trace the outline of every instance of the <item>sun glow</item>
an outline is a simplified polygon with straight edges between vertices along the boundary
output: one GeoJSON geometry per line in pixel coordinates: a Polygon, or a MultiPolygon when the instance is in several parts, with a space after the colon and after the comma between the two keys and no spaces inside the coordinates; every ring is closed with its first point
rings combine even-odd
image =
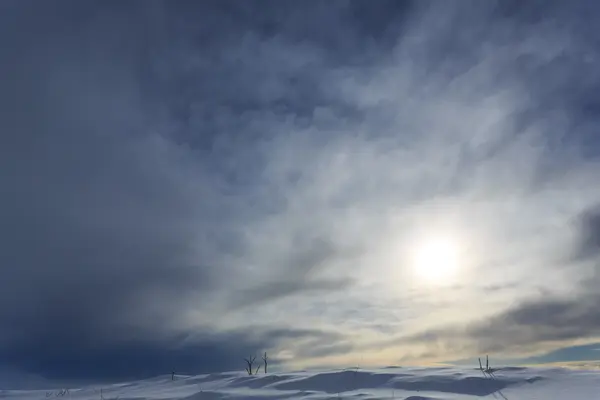
{"type": "Polygon", "coordinates": [[[459,247],[454,241],[448,238],[430,238],[422,242],[415,246],[412,261],[412,266],[416,275],[421,279],[433,283],[447,283],[456,274],[459,267],[459,247]]]}

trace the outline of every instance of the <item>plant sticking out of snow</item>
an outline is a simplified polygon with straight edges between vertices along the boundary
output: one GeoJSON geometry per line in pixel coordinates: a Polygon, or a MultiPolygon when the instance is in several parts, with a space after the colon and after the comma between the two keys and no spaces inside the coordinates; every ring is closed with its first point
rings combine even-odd
{"type": "MultiPolygon", "coordinates": [[[[63,397],[67,395],[70,395],[69,389],[61,389],[61,390],[55,393],[54,394],[55,397],[63,397]]],[[[46,398],[51,397],[53,393],[53,392],[49,391],[51,392],[46,392],[46,398]]]]}
{"type": "Polygon", "coordinates": [[[481,360],[481,358],[478,358],[479,362],[480,371],[482,372],[484,376],[489,377],[494,377],[494,373],[496,369],[490,367],[489,362],[489,358],[487,354],[486,357],[486,364],[484,369],[481,360]]]}
{"type": "Polygon", "coordinates": [[[260,365],[257,366],[256,370],[253,370],[253,365],[256,358],[256,356],[251,356],[250,358],[246,358],[244,359],[247,365],[247,366],[245,369],[245,370],[248,374],[249,375],[253,375],[257,374],[260,369],[260,365]]]}
{"type": "MultiPolygon", "coordinates": [[[[253,369],[253,365],[256,359],[256,356],[252,356],[249,358],[244,358],[245,361],[247,365],[244,370],[249,374],[247,375],[256,375],[260,371],[261,365],[260,363],[256,368],[257,369],[253,369]]],[[[262,357],[262,359],[264,363],[264,372],[267,373],[268,359],[268,358],[266,351],[262,357]]]]}
{"type": "Polygon", "coordinates": [[[267,353],[265,352],[262,358],[263,358],[264,366],[264,372],[266,375],[267,371],[268,361],[267,353]]]}

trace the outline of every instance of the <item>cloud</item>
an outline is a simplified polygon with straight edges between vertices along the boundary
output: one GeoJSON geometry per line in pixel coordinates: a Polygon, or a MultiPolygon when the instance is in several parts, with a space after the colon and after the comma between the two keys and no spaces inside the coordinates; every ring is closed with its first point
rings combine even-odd
{"type": "Polygon", "coordinates": [[[189,258],[201,252],[188,221],[195,216],[191,204],[201,193],[194,188],[185,186],[183,173],[170,165],[178,156],[177,151],[160,137],[149,135],[142,137],[131,135],[143,126],[140,102],[128,75],[131,71],[107,60],[114,56],[128,57],[126,48],[116,54],[106,54],[100,41],[95,55],[81,37],[69,41],[56,31],[81,28],[67,18],[59,18],[60,8],[36,26],[32,14],[20,18],[32,30],[13,47],[4,46],[5,55],[12,61],[3,66],[10,87],[3,99],[2,181],[4,190],[12,195],[3,198],[1,205],[4,224],[0,235],[2,243],[1,261],[8,277],[1,282],[0,347],[4,358],[20,367],[35,365],[47,374],[56,366],[56,373],[73,372],[77,354],[104,354],[109,342],[117,346],[136,338],[140,340],[164,340],[178,330],[180,316],[174,313],[186,299],[208,292],[213,274],[199,258],[189,258]]]}
{"type": "Polygon", "coordinates": [[[578,242],[575,247],[573,256],[575,260],[580,259],[597,259],[600,253],[600,211],[599,207],[592,207],[584,212],[578,219],[578,242]]]}
{"type": "Polygon", "coordinates": [[[547,342],[556,342],[568,340],[592,340],[600,334],[600,317],[596,305],[600,299],[596,291],[598,280],[598,239],[600,228],[596,205],[590,209],[585,211],[576,219],[574,252],[572,256],[574,261],[586,261],[578,264],[572,263],[568,266],[569,273],[579,277],[573,290],[563,295],[538,296],[520,303],[486,321],[471,328],[470,333],[487,346],[493,346],[527,345],[531,346],[547,342]]]}
{"type": "Polygon", "coordinates": [[[280,355],[285,364],[354,360],[384,343],[369,361],[385,363],[426,353],[446,357],[477,348],[504,351],[549,340],[575,340],[594,333],[593,295],[579,283],[590,273],[596,252],[597,161],[596,157],[597,47],[589,33],[598,10],[594,3],[503,3],[379,2],[370,6],[355,1],[291,3],[271,2],[269,6],[225,1],[203,3],[133,2],[127,4],[64,1],[52,5],[4,1],[0,19],[3,81],[0,99],[0,177],[4,194],[0,203],[0,261],[7,277],[0,282],[0,356],[15,367],[46,375],[90,377],[143,376],[178,368],[193,371],[239,369],[239,357],[267,350],[280,355]],[[408,255],[415,242],[448,234],[461,246],[461,271],[449,285],[431,286],[415,278],[408,255]],[[547,301],[536,300],[539,292],[551,295],[547,301]],[[422,349],[409,347],[421,339],[422,349]],[[127,368],[113,366],[128,359],[127,368]]]}
{"type": "MultiPolygon", "coordinates": [[[[481,353],[494,352],[506,355],[548,353],[525,359],[521,358],[521,362],[555,362],[559,358],[565,361],[578,361],[570,358],[584,359],[577,353],[578,349],[588,349],[591,345],[560,347],[560,343],[594,342],[600,333],[600,317],[596,305],[600,299],[596,292],[598,257],[596,240],[600,227],[597,222],[597,207],[595,206],[583,212],[575,219],[572,226],[575,233],[573,251],[568,257],[567,264],[568,273],[578,278],[569,292],[560,294],[550,291],[546,291],[532,295],[501,311],[462,326],[452,326],[440,327],[406,338],[397,339],[398,343],[406,339],[419,343],[433,341],[447,350],[459,352],[467,350],[481,353]]],[[[490,288],[484,288],[488,293],[490,288]]]]}
{"type": "MultiPolygon", "coordinates": [[[[174,63],[161,70],[169,60],[152,58],[157,54],[167,56],[190,44],[193,32],[179,40],[175,20],[185,14],[185,9],[171,9],[162,3],[121,5],[94,3],[83,8],[73,2],[29,7],[14,2],[4,4],[7,12],[3,17],[4,56],[12,61],[3,65],[4,85],[2,104],[2,184],[8,196],[2,198],[2,263],[7,271],[0,288],[0,353],[7,364],[52,377],[121,377],[150,375],[175,369],[192,372],[239,368],[239,357],[273,347],[279,339],[269,334],[251,339],[236,329],[219,325],[218,316],[237,304],[254,305],[296,293],[335,290],[348,284],[349,278],[321,279],[313,275],[334,251],[330,244],[307,238],[307,245],[289,254],[283,249],[255,274],[243,263],[247,245],[242,243],[256,211],[261,217],[265,212],[251,206],[269,207],[263,196],[243,187],[255,160],[245,148],[250,142],[234,130],[244,125],[243,117],[235,127],[222,126],[237,106],[253,119],[253,110],[272,105],[272,91],[266,91],[263,99],[252,96],[252,80],[263,75],[259,67],[271,64],[279,44],[260,43],[254,33],[241,31],[233,40],[243,40],[236,56],[252,57],[251,49],[258,45],[266,49],[268,60],[246,70],[247,75],[215,92],[212,79],[228,82],[230,72],[220,76],[222,65],[236,66],[237,58],[207,65],[206,92],[221,95],[222,99],[209,96],[209,108],[227,107],[201,130],[197,121],[181,119],[179,98],[187,95],[173,80],[185,78],[186,65],[174,63]],[[239,91],[238,85],[250,85],[246,91],[239,91]],[[182,341],[188,334],[195,339],[182,341]]],[[[182,105],[203,113],[201,103],[182,105]]],[[[185,48],[182,53],[192,63],[194,57],[185,48]]],[[[227,53],[217,48],[215,56],[227,58],[227,53]]],[[[298,69],[311,61],[301,57],[298,69]]],[[[279,65],[286,73],[295,76],[294,72],[279,65]]],[[[208,7],[217,14],[224,12],[208,7]]]]}
{"type": "Polygon", "coordinates": [[[306,245],[296,244],[296,248],[289,250],[289,254],[280,263],[286,267],[282,271],[270,271],[270,276],[261,278],[261,282],[254,286],[242,290],[232,297],[231,307],[253,307],[260,306],[270,301],[300,293],[315,292],[313,293],[325,292],[325,293],[346,288],[352,284],[350,277],[330,278],[311,278],[313,271],[332,259],[340,256],[332,244],[322,239],[312,239],[306,245]]]}

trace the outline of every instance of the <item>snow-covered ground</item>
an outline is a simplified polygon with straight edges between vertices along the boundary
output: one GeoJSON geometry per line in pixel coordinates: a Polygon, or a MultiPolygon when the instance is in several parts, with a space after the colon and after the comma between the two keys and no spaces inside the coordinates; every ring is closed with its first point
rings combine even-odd
{"type": "Polygon", "coordinates": [[[399,399],[414,400],[471,399],[550,400],[554,399],[569,400],[600,399],[600,372],[552,368],[507,368],[497,371],[494,377],[485,377],[477,370],[452,367],[428,368],[409,368],[391,367],[371,370],[335,370],[318,372],[270,373],[266,375],[248,376],[241,373],[221,373],[193,376],[176,376],[174,381],[167,375],[149,379],[102,386],[96,385],[69,388],[68,393],[57,390],[1,390],[0,398],[10,400],[39,400],[54,398],[85,400],[185,399],[190,400],[219,399],[371,399],[399,399]]]}

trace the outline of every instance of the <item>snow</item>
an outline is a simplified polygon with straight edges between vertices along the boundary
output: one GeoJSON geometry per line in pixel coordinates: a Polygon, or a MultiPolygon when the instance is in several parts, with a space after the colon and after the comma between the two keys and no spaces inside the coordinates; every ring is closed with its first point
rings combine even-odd
{"type": "Polygon", "coordinates": [[[149,379],[115,384],[69,387],[67,393],[62,395],[58,389],[1,390],[0,398],[8,400],[41,400],[47,398],[66,400],[172,400],[179,399],[192,400],[251,399],[255,400],[314,399],[359,399],[446,400],[488,399],[508,400],[600,399],[600,372],[589,370],[572,370],[564,368],[507,368],[496,370],[493,377],[485,376],[478,370],[454,367],[415,368],[388,367],[381,369],[336,370],[313,372],[273,373],[249,376],[242,372],[219,373],[194,376],[176,375],[173,381],[170,374],[149,379]]]}

